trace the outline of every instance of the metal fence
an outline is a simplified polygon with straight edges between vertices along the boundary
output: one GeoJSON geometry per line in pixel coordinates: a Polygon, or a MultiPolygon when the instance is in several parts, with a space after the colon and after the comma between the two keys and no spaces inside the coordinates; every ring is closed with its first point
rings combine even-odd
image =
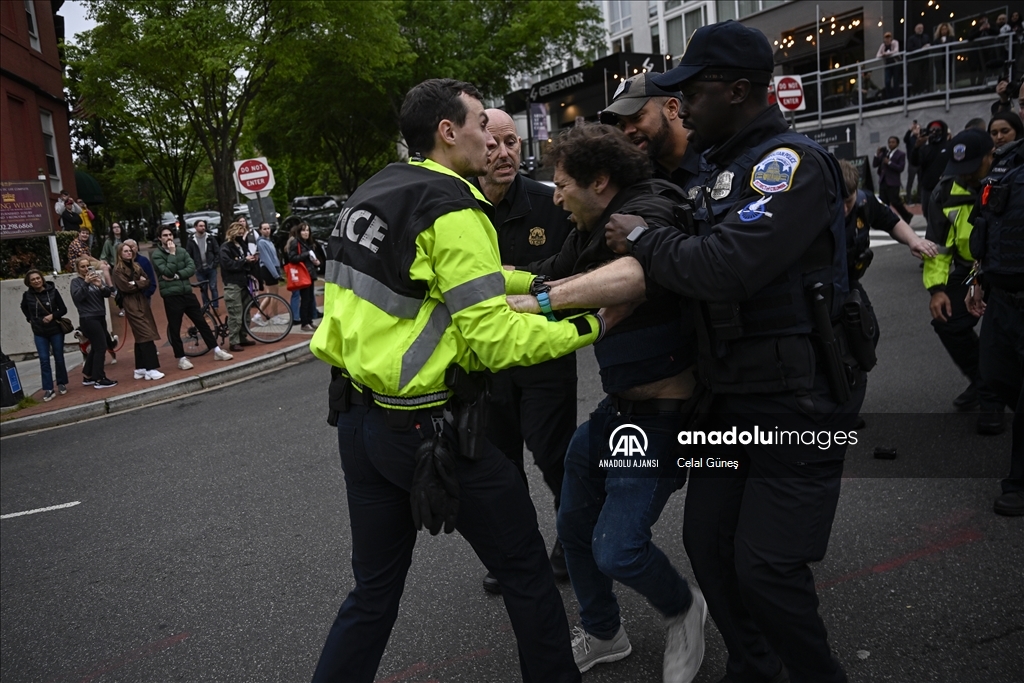
{"type": "MultiPolygon", "coordinates": [[[[983,92],[994,93],[994,88],[1000,79],[1011,77],[1013,63],[1023,49],[1017,36],[1010,34],[933,46],[892,58],[873,59],[801,75],[807,109],[796,114],[796,121],[806,121],[831,116],[856,113],[862,118],[865,110],[902,105],[906,113],[908,103],[919,100],[936,100],[942,97],[948,112],[951,96],[983,92]]],[[[1010,96],[1016,98],[1015,88],[1010,96]]]]}

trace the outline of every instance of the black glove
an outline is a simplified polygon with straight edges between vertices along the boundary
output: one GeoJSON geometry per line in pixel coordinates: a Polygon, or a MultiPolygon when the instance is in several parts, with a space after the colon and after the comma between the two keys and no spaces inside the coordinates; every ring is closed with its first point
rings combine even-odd
{"type": "Polygon", "coordinates": [[[459,508],[459,484],[455,474],[455,458],[439,436],[424,441],[416,453],[416,464],[410,493],[413,521],[417,530],[427,528],[432,535],[438,535],[443,525],[445,533],[450,533],[454,530],[459,508]]]}

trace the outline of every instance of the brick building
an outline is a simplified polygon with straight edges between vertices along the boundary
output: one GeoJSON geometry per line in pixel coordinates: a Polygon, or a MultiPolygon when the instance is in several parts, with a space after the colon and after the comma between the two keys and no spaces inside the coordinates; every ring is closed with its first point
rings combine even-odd
{"type": "Polygon", "coordinates": [[[41,168],[49,180],[49,188],[53,201],[62,188],[77,196],[70,144],[69,115],[63,87],[61,57],[57,44],[63,40],[64,26],[63,18],[57,13],[64,0],[3,0],[0,4],[0,180],[9,181],[37,180],[41,168]]]}

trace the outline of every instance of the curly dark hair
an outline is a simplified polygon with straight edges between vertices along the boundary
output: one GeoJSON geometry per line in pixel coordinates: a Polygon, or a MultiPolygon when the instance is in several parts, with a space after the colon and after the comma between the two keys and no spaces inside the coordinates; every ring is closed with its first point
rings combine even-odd
{"type": "Polygon", "coordinates": [[[633,144],[624,133],[611,125],[592,123],[574,127],[561,133],[552,145],[545,158],[545,163],[551,168],[561,165],[562,169],[580,185],[588,185],[600,175],[607,174],[611,183],[620,188],[625,188],[652,176],[651,162],[646,153],[633,144]]]}

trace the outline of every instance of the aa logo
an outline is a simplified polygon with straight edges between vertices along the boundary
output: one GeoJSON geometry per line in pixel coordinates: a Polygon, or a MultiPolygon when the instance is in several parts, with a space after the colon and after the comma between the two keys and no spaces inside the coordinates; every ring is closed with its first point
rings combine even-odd
{"type": "Polygon", "coordinates": [[[638,426],[629,423],[618,426],[613,430],[609,439],[610,456],[645,457],[648,446],[648,438],[644,431],[638,426]]]}

